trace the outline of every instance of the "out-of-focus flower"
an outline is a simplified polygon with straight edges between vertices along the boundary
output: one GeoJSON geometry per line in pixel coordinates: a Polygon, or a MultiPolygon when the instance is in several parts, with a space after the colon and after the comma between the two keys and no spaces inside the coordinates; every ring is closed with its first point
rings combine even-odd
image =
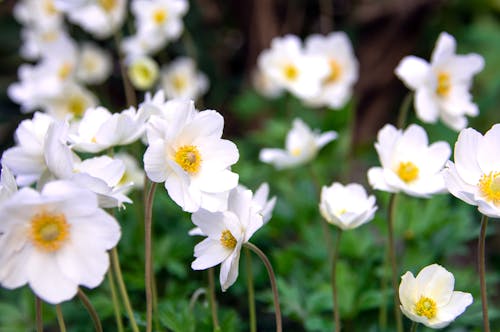
{"type": "Polygon", "coordinates": [[[155,53],[161,49],[164,45],[163,39],[158,38],[153,34],[143,32],[139,32],[133,35],[125,37],[122,42],[121,48],[126,58],[130,59],[138,57],[147,55],[151,55],[155,53]]]}
{"type": "Polygon", "coordinates": [[[111,58],[108,52],[91,43],[85,43],[81,48],[78,64],[76,70],[76,78],[80,81],[87,84],[99,84],[105,81],[110,75],[112,67],[111,58]]]}
{"type": "Polygon", "coordinates": [[[125,171],[123,175],[118,184],[127,186],[127,190],[122,192],[125,194],[129,191],[135,188],[138,189],[142,189],[144,186],[144,170],[139,165],[137,160],[131,155],[127,153],[123,152],[119,152],[114,155],[114,159],[121,160],[125,166],[125,171]]]}
{"type": "Polygon", "coordinates": [[[264,72],[257,67],[252,73],[251,78],[252,84],[255,89],[263,96],[271,98],[275,98],[281,95],[284,91],[282,86],[278,84],[272,79],[264,72]]]}
{"type": "Polygon", "coordinates": [[[29,26],[23,28],[21,31],[23,42],[20,50],[21,56],[29,60],[36,60],[47,55],[51,49],[55,48],[57,44],[68,44],[70,41],[70,37],[67,33],[66,30],[59,26],[39,27],[33,27],[29,26]]]}
{"type": "Polygon", "coordinates": [[[170,99],[179,98],[183,99],[196,100],[208,89],[208,79],[204,74],[198,71],[193,60],[184,56],[175,60],[166,67],[162,68],[161,75],[161,86],[163,89],[167,98],[170,99]]]}
{"type": "Polygon", "coordinates": [[[21,0],[16,3],[13,13],[15,18],[24,25],[35,28],[48,28],[61,27],[63,20],[62,12],[55,6],[54,0],[21,0]]]}
{"type": "Polygon", "coordinates": [[[132,84],[136,89],[141,90],[146,90],[152,87],[156,82],[159,75],[159,69],[158,65],[155,60],[150,57],[146,56],[141,56],[133,59],[129,61],[128,68],[128,75],[132,84]]]}
{"type": "Polygon", "coordinates": [[[54,304],[68,300],[75,296],[80,285],[93,289],[101,283],[109,265],[109,258],[106,251],[114,247],[120,238],[120,227],[116,220],[98,207],[96,195],[87,189],[83,189],[71,182],[63,181],[56,181],[46,184],[40,193],[30,188],[22,188],[3,203],[0,213],[0,282],[3,287],[13,289],[28,284],[36,295],[45,301],[54,304]]]}
{"type": "Polygon", "coordinates": [[[396,75],[400,78],[409,89],[415,91],[414,105],[418,118],[425,122],[435,123],[440,117],[446,125],[457,131],[466,127],[467,123],[465,115],[476,116],[480,113],[478,108],[472,101],[472,97],[469,92],[473,76],[482,70],[484,66],[484,59],[478,54],[456,55],[456,41],[449,33],[442,32],[439,37],[429,63],[422,59],[414,56],[408,56],[403,59],[395,70],[396,75]]]}
{"type": "Polygon", "coordinates": [[[303,50],[301,40],[296,36],[290,35],[280,38],[274,38],[271,43],[271,48],[263,51],[259,56],[258,61],[259,69],[277,85],[286,89],[295,95],[300,98],[310,98],[317,95],[320,92],[323,80],[326,79],[330,70],[328,63],[324,57],[318,56],[306,55],[303,50]]]}
{"type": "Polygon", "coordinates": [[[436,329],[442,328],[447,326],[461,314],[465,311],[466,307],[470,305],[473,301],[471,294],[458,291],[454,291],[454,284],[455,280],[453,274],[438,264],[433,264],[423,268],[415,278],[411,272],[406,272],[401,278],[401,282],[399,288],[399,296],[401,303],[400,307],[405,316],[415,322],[423,324],[431,328],[436,329]]]}
{"type": "Polygon", "coordinates": [[[228,200],[228,207],[226,211],[220,212],[212,212],[202,209],[192,214],[192,220],[194,224],[200,228],[202,233],[208,237],[194,247],[194,255],[196,258],[190,266],[195,270],[203,270],[221,264],[220,273],[220,282],[222,290],[225,291],[236,281],[238,274],[240,251],[243,244],[249,241],[250,237],[263,225],[262,215],[259,212],[259,207],[253,204],[252,195],[252,191],[237,187],[230,192],[228,200]]]}
{"type": "Polygon", "coordinates": [[[324,133],[320,133],[316,131],[311,130],[302,120],[297,118],[293,122],[293,126],[287,135],[285,145],[286,150],[274,148],[265,148],[260,151],[259,159],[263,162],[271,164],[277,169],[282,169],[295,167],[306,163],[314,158],[322,147],[337,137],[337,133],[333,131],[329,131],[324,133]]]}
{"type": "Polygon", "coordinates": [[[345,186],[339,183],[335,182],[330,186],[322,186],[320,205],[319,206],[322,216],[330,223],[337,226],[343,230],[353,229],[372,220],[377,209],[374,196],[368,196],[365,189],[360,185],[356,183],[352,183],[345,186]]]}
{"type": "Polygon", "coordinates": [[[165,107],[165,117],[158,115],[151,115],[147,128],[147,139],[149,145],[144,155],[144,165],[147,176],[154,182],[163,182],[171,198],[186,211],[193,212],[201,208],[212,211],[224,209],[227,202],[227,192],[238,185],[238,175],[230,171],[229,167],[238,161],[239,155],[236,145],[229,140],[221,139],[224,123],[224,119],[217,111],[209,110],[199,112],[195,110],[193,102],[184,100],[171,100],[165,107]]]}
{"type": "Polygon", "coordinates": [[[414,124],[410,125],[404,132],[387,123],[378,133],[378,140],[375,145],[382,167],[373,167],[368,172],[368,179],[371,186],[375,189],[394,193],[402,191],[410,196],[421,197],[428,197],[434,194],[443,192],[446,190],[441,172],[451,153],[448,142],[441,141],[428,145],[427,134],[423,128],[414,124]]]}
{"type": "Polygon", "coordinates": [[[347,35],[342,32],[333,32],[326,36],[318,35],[312,35],[307,38],[305,42],[305,50],[306,54],[325,57],[329,65],[329,75],[322,81],[322,88],[319,94],[307,99],[306,102],[315,106],[327,106],[334,109],[338,109],[344,106],[352,95],[352,87],[358,78],[358,63],[354,55],[351,44],[347,35]]]}
{"type": "Polygon", "coordinates": [[[447,188],[453,195],[467,203],[478,207],[479,211],[484,214],[491,217],[496,218],[500,218],[500,158],[498,152],[500,148],[500,124],[496,124],[490,130],[486,132],[484,136],[472,128],[468,128],[461,131],[456,142],[454,152],[454,159],[455,163],[449,161],[443,172],[443,175],[447,188]]]}
{"type": "Polygon", "coordinates": [[[98,102],[96,97],[87,89],[81,85],[73,82],[68,82],[56,96],[42,99],[40,103],[42,108],[46,112],[51,115],[60,120],[69,119],[80,119],[85,113],[87,109],[95,107],[98,102]]]}

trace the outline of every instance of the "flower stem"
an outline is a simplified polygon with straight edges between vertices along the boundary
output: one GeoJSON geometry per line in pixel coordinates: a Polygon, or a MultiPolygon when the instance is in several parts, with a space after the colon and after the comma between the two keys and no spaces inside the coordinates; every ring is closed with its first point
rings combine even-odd
{"type": "Polygon", "coordinates": [[[397,194],[391,194],[389,205],[388,218],[388,235],[389,255],[391,267],[392,281],[393,294],[394,308],[394,313],[398,332],[403,332],[402,318],[399,307],[399,300],[397,278],[397,266],[395,252],[394,227],[394,220],[397,194]]]}
{"type": "Polygon", "coordinates": [[[418,323],[414,321],[413,320],[410,330],[410,332],[416,332],[417,330],[418,323]]]}
{"type": "Polygon", "coordinates": [[[117,326],[118,332],[124,332],[123,324],[121,314],[121,309],[120,304],[118,300],[117,294],[116,287],[113,274],[113,270],[111,267],[108,271],[107,276],[112,298],[113,305],[115,318],[117,326]]]}
{"type": "Polygon", "coordinates": [[[117,49],[117,53],[119,57],[119,63],[124,89],[126,99],[127,107],[132,106],[136,106],[137,102],[135,91],[130,82],[126,71],[124,61],[121,50],[120,51],[121,36],[120,32],[116,32],[114,36],[114,41],[117,49]]]}
{"type": "Polygon", "coordinates": [[[257,332],[256,312],[255,301],[254,287],[252,267],[252,263],[250,254],[250,250],[248,248],[244,248],[245,253],[246,273],[247,277],[248,299],[249,312],[250,328],[250,332],[257,332]]]}
{"type": "Polygon", "coordinates": [[[118,253],[116,247],[111,250],[112,268],[117,280],[118,284],[119,291],[121,295],[125,309],[127,313],[130,323],[133,332],[139,332],[139,329],[135,320],[132,307],[128,295],[121,270],[119,262],[118,253]]]}
{"type": "Polygon", "coordinates": [[[337,233],[337,237],[332,258],[332,267],[331,276],[332,290],[333,300],[334,312],[335,332],[341,332],[341,325],[340,312],[338,298],[336,283],[336,269],[339,252],[341,236],[342,235],[342,231],[340,228],[337,233]]]}
{"type": "Polygon", "coordinates": [[[42,309],[43,305],[42,301],[39,297],[35,295],[35,305],[36,325],[36,331],[39,332],[43,332],[43,318],[42,309]]]}
{"type": "Polygon", "coordinates": [[[102,325],[96,310],[95,309],[88,298],[83,291],[79,288],[77,293],[80,300],[87,310],[93,321],[95,329],[98,332],[103,332],[102,325]]]}
{"type": "Polygon", "coordinates": [[[56,304],[56,314],[59,327],[60,332],[66,332],[66,328],[64,320],[63,315],[60,304],[56,304]]]}
{"type": "Polygon", "coordinates": [[[488,221],[488,217],[486,215],[482,215],[481,223],[480,236],[478,242],[478,266],[480,278],[481,301],[482,305],[483,322],[484,328],[484,332],[490,332],[490,329],[488,315],[487,293],[486,289],[485,272],[485,246],[486,230],[488,221]]]}
{"type": "Polygon", "coordinates": [[[207,272],[208,276],[208,281],[209,287],[208,292],[210,304],[211,313],[212,317],[213,327],[214,332],[216,331],[220,331],[220,327],[218,318],[217,309],[217,305],[215,295],[214,271],[214,270],[213,266],[212,268],[209,268],[207,272]]]}
{"type": "Polygon", "coordinates": [[[282,332],[282,325],[281,312],[279,300],[279,296],[276,281],[275,275],[271,264],[266,255],[257,247],[248,241],[245,246],[254,252],[261,259],[265,266],[267,270],[269,277],[273,294],[274,304],[275,309],[276,329],[277,332],[282,332]]]}
{"type": "Polygon", "coordinates": [[[414,93],[410,92],[404,98],[400,108],[399,111],[397,123],[397,128],[402,129],[406,124],[407,119],[412,99],[413,99],[413,94],[414,93]]]}
{"type": "Polygon", "coordinates": [[[154,197],[156,187],[156,183],[153,182],[150,187],[148,193],[146,200],[145,211],[145,274],[146,308],[146,332],[152,332],[153,301],[152,292],[152,221],[152,212],[154,197]]]}

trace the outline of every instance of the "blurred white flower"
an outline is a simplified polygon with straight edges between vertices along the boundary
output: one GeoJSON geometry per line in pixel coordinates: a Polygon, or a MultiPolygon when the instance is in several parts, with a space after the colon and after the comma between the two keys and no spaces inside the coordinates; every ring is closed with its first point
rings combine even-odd
{"type": "Polygon", "coordinates": [[[440,141],[429,145],[427,134],[423,128],[414,124],[410,125],[404,132],[387,123],[378,133],[378,140],[375,145],[382,167],[374,167],[368,170],[368,179],[371,186],[375,189],[394,193],[402,191],[410,196],[421,197],[429,197],[434,194],[441,193],[446,190],[441,172],[451,153],[448,142],[440,141]]]}
{"type": "Polygon", "coordinates": [[[65,29],[59,26],[37,27],[28,26],[23,28],[21,31],[21,35],[23,42],[20,51],[22,57],[29,60],[36,60],[49,54],[51,49],[57,48],[56,44],[68,44],[71,40],[65,29]]]}
{"type": "Polygon", "coordinates": [[[454,157],[455,163],[449,161],[443,172],[443,175],[448,191],[458,198],[471,205],[477,206],[481,213],[494,218],[500,218],[500,159],[498,151],[500,151],[500,124],[496,124],[483,135],[471,128],[464,129],[460,133],[454,149],[454,157]]]}
{"type": "Polygon", "coordinates": [[[146,55],[151,55],[157,52],[164,47],[164,43],[162,39],[158,38],[153,34],[138,31],[136,34],[125,37],[122,42],[121,47],[122,51],[128,59],[134,58],[146,55]]]}
{"type": "Polygon", "coordinates": [[[262,216],[259,212],[259,208],[252,202],[252,191],[237,187],[230,192],[228,200],[228,209],[222,212],[212,212],[202,209],[192,214],[192,220],[194,224],[200,228],[202,233],[208,237],[194,247],[194,256],[197,258],[192,262],[191,267],[195,270],[203,270],[221,264],[220,273],[220,283],[223,291],[227,290],[236,280],[238,276],[239,260],[241,248],[250,238],[263,224],[262,216]]]}
{"type": "Polygon", "coordinates": [[[105,81],[110,75],[112,68],[111,57],[108,52],[94,44],[90,43],[84,43],[81,48],[76,71],[76,78],[80,81],[87,84],[99,84],[105,81]]]}
{"type": "Polygon", "coordinates": [[[224,122],[223,118],[218,112],[211,110],[196,112],[193,101],[177,100],[167,101],[168,118],[156,115],[152,115],[147,126],[147,134],[148,146],[144,156],[144,165],[147,176],[154,182],[165,182],[165,186],[171,198],[186,211],[193,212],[201,208],[213,211],[224,209],[227,202],[227,192],[238,185],[238,175],[230,171],[229,167],[237,162],[239,155],[236,145],[229,140],[221,139],[224,122]]]}
{"type": "Polygon", "coordinates": [[[55,304],[68,300],[75,296],[80,285],[90,288],[96,287],[102,282],[109,265],[109,258],[106,251],[116,246],[121,235],[120,226],[114,218],[98,207],[96,195],[90,191],[79,187],[72,182],[56,181],[46,184],[40,193],[30,188],[22,188],[3,203],[0,213],[0,284],[4,287],[12,289],[28,284],[36,295],[48,303],[55,304]]]}
{"type": "Polygon", "coordinates": [[[414,56],[408,56],[403,59],[395,70],[396,75],[400,78],[409,89],[415,91],[414,105],[418,118],[425,122],[434,123],[440,118],[446,125],[455,130],[461,130],[467,126],[467,119],[464,115],[477,116],[479,112],[478,108],[472,101],[472,97],[468,90],[472,87],[472,77],[483,69],[484,63],[482,56],[473,53],[465,55],[456,55],[456,42],[454,37],[443,31],[439,37],[429,63],[422,59],[414,56]]]}
{"type": "Polygon", "coordinates": [[[319,206],[322,216],[330,223],[337,226],[343,230],[347,230],[356,228],[372,220],[377,209],[375,202],[375,197],[372,195],[368,196],[364,187],[356,183],[352,183],[345,186],[335,181],[330,187],[322,186],[321,197],[319,206]]]}
{"type": "Polygon", "coordinates": [[[164,91],[167,98],[172,99],[176,98],[197,100],[200,96],[206,92],[208,88],[208,79],[204,74],[198,71],[194,62],[191,58],[183,57],[175,60],[161,70],[161,86],[164,91]]]}
{"type": "Polygon", "coordinates": [[[64,85],[60,93],[53,97],[48,97],[41,100],[41,108],[47,113],[60,120],[68,119],[73,120],[71,119],[77,120],[81,118],[85,113],[87,109],[95,107],[98,102],[96,96],[87,89],[81,85],[73,82],[69,82],[64,85]]]}
{"type": "Polygon", "coordinates": [[[293,122],[293,126],[287,135],[285,145],[285,150],[274,148],[265,148],[261,150],[259,157],[260,161],[271,164],[277,169],[282,169],[295,167],[306,163],[315,158],[318,152],[322,147],[336,138],[338,134],[334,131],[330,131],[323,133],[311,130],[302,120],[297,118],[293,122]]]}
{"type": "Polygon", "coordinates": [[[154,59],[148,56],[140,56],[129,60],[127,65],[128,67],[128,76],[132,84],[136,89],[141,90],[147,90],[153,86],[156,82],[158,78],[159,74],[159,69],[158,65],[154,59]]]}
{"type": "Polygon", "coordinates": [[[252,73],[251,78],[252,85],[256,90],[257,92],[266,97],[271,98],[275,98],[283,94],[283,87],[268,76],[265,72],[261,70],[257,67],[252,73]]]}
{"type": "Polygon", "coordinates": [[[399,288],[400,307],[404,315],[413,321],[434,329],[439,329],[447,326],[465,311],[466,307],[470,305],[473,301],[471,294],[458,291],[454,291],[454,284],[455,280],[453,274],[438,264],[433,264],[423,268],[415,278],[411,272],[406,272],[401,278],[401,282],[399,288]]]}
{"type": "Polygon", "coordinates": [[[17,2],[14,8],[13,13],[18,22],[29,27],[42,29],[60,27],[63,22],[63,17],[62,13],[55,5],[54,0],[22,0],[17,2]]]}
{"type": "Polygon", "coordinates": [[[343,32],[333,32],[326,36],[318,35],[312,35],[307,38],[305,42],[305,50],[306,54],[325,57],[329,65],[329,75],[323,80],[321,90],[319,94],[307,99],[306,102],[315,106],[327,106],[334,109],[339,109],[347,103],[352,94],[352,88],[358,77],[358,62],[354,55],[350,41],[347,35],[343,32]]]}

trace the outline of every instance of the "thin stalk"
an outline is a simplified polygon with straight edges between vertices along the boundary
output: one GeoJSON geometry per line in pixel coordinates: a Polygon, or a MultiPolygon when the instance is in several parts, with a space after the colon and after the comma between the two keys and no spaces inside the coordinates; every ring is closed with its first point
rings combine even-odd
{"type": "Polygon", "coordinates": [[[337,236],[333,254],[332,257],[332,267],[331,276],[332,290],[333,300],[334,312],[335,332],[341,332],[341,323],[339,306],[337,289],[336,280],[336,269],[339,252],[341,236],[342,235],[342,231],[340,228],[337,233],[337,236]]]}
{"type": "Polygon", "coordinates": [[[217,305],[215,295],[214,271],[214,270],[213,266],[212,268],[209,268],[207,272],[208,276],[208,283],[209,287],[208,292],[210,304],[211,313],[212,317],[213,327],[214,332],[216,331],[220,331],[220,326],[218,318],[217,307],[217,305]]]}
{"type": "Polygon", "coordinates": [[[412,99],[413,99],[413,94],[414,93],[410,92],[404,98],[399,110],[397,123],[397,127],[401,129],[405,126],[409,111],[412,99]]]}
{"type": "Polygon", "coordinates": [[[35,305],[36,325],[36,331],[39,332],[43,332],[43,316],[42,312],[43,306],[42,300],[37,296],[35,294],[35,305]]]}
{"type": "Polygon", "coordinates": [[[152,332],[153,303],[152,276],[152,213],[155,189],[156,189],[156,183],[153,182],[150,187],[148,193],[146,200],[145,211],[145,271],[146,305],[146,332],[152,332]]]}
{"type": "Polygon", "coordinates": [[[322,34],[327,34],[331,31],[333,30],[333,1],[327,0],[319,0],[320,12],[320,25],[322,34]]]}
{"type": "Polygon", "coordinates": [[[387,328],[387,307],[386,298],[385,294],[387,293],[387,280],[389,261],[389,253],[388,246],[386,246],[384,257],[384,263],[383,261],[384,266],[380,282],[380,288],[383,295],[381,299],[379,311],[379,326],[381,331],[385,331],[387,328]]]}
{"type": "Polygon", "coordinates": [[[412,321],[412,326],[411,324],[410,332],[415,332],[417,331],[417,327],[418,323],[414,321],[412,321]]]}
{"type": "Polygon", "coordinates": [[[394,227],[394,220],[397,194],[391,194],[389,205],[388,218],[388,236],[389,254],[391,267],[392,281],[393,293],[394,309],[394,313],[398,332],[403,332],[403,326],[401,313],[399,307],[399,301],[397,277],[397,266],[395,252],[394,227]]]}
{"type": "Polygon", "coordinates": [[[282,325],[281,312],[279,300],[279,296],[276,281],[275,275],[271,264],[269,260],[265,254],[257,247],[248,241],[245,246],[254,252],[261,259],[267,270],[269,277],[273,294],[274,304],[275,309],[276,331],[278,332],[282,332],[282,325]]]}
{"type": "Polygon", "coordinates": [[[127,107],[132,106],[137,106],[137,100],[136,96],[135,91],[131,84],[126,71],[124,62],[122,54],[120,47],[121,40],[121,36],[120,32],[116,32],[114,36],[114,40],[119,60],[120,71],[121,73],[125,95],[126,99],[127,107]]]}
{"type": "Polygon", "coordinates": [[[486,230],[488,222],[488,218],[486,215],[482,215],[481,223],[480,236],[478,242],[478,266],[480,278],[481,301],[482,307],[483,322],[484,328],[484,332],[490,332],[490,328],[488,316],[488,311],[487,296],[485,276],[485,246],[486,230]]]}
{"type": "Polygon", "coordinates": [[[350,178],[350,174],[353,167],[352,167],[354,159],[355,149],[355,145],[357,130],[356,131],[357,113],[357,103],[355,99],[353,99],[352,104],[352,108],[350,112],[348,127],[349,133],[348,132],[349,138],[348,145],[345,151],[345,158],[343,163],[343,167],[341,167],[341,179],[346,182],[348,182],[350,178]]]}
{"type": "Polygon", "coordinates": [[[257,332],[256,310],[255,303],[255,292],[254,287],[252,267],[252,263],[250,254],[250,250],[248,248],[244,248],[245,253],[246,273],[247,277],[248,299],[249,312],[250,328],[250,332],[257,332]]]}
{"type": "Polygon", "coordinates": [[[130,301],[124,281],[122,273],[119,262],[118,253],[116,247],[111,250],[111,254],[112,268],[117,280],[118,284],[119,291],[121,295],[122,300],[129,319],[130,325],[133,331],[134,332],[139,332],[139,329],[135,320],[132,307],[130,301]]]}
{"type": "Polygon", "coordinates": [[[93,321],[95,329],[98,332],[103,332],[102,325],[96,310],[95,309],[88,298],[83,291],[79,288],[77,293],[80,300],[87,310],[93,321]]]}
{"type": "Polygon", "coordinates": [[[124,332],[123,324],[121,314],[121,307],[119,302],[118,299],[112,268],[111,267],[108,271],[107,276],[112,298],[113,305],[115,318],[118,331],[119,332],[124,332]]]}
{"type": "Polygon", "coordinates": [[[56,314],[59,327],[60,332],[66,332],[66,328],[62,311],[60,304],[56,304],[56,314]]]}

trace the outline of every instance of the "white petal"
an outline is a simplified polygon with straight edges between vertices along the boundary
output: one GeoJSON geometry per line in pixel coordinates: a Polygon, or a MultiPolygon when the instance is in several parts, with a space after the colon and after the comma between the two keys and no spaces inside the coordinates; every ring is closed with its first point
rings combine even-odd
{"type": "Polygon", "coordinates": [[[239,259],[241,246],[239,243],[231,255],[222,263],[220,271],[220,280],[222,291],[226,291],[236,280],[238,276],[239,263],[239,259]]]}
{"type": "Polygon", "coordinates": [[[438,307],[449,302],[454,288],[454,275],[438,264],[433,264],[428,266],[427,266],[420,271],[416,278],[420,294],[433,299],[438,307]]]}
{"type": "Polygon", "coordinates": [[[438,102],[434,93],[432,93],[427,87],[423,87],[425,88],[418,89],[415,94],[414,106],[418,118],[424,122],[431,123],[436,123],[439,117],[439,113],[438,102]]]}
{"type": "Polygon", "coordinates": [[[412,90],[416,90],[426,83],[427,79],[430,74],[430,66],[428,62],[418,57],[414,56],[408,56],[403,58],[395,70],[395,74],[402,80],[406,86],[412,90]]]}
{"type": "Polygon", "coordinates": [[[469,293],[454,291],[451,297],[449,302],[444,306],[439,308],[436,319],[438,320],[450,322],[454,320],[457,317],[465,311],[466,307],[468,307],[473,301],[472,295],[469,293]]]}
{"type": "Polygon", "coordinates": [[[443,31],[439,36],[435,47],[431,56],[431,63],[434,64],[437,62],[445,61],[451,56],[455,55],[456,46],[456,42],[453,36],[443,31]]]}
{"type": "Polygon", "coordinates": [[[482,174],[480,166],[479,167],[477,156],[479,148],[483,138],[481,134],[472,128],[468,128],[461,131],[456,142],[454,150],[455,167],[461,179],[469,185],[476,185],[482,174]]]}
{"type": "Polygon", "coordinates": [[[455,166],[452,162],[448,162],[447,166],[442,173],[445,184],[448,190],[451,194],[469,204],[473,205],[477,204],[474,199],[474,194],[476,190],[475,186],[473,186],[463,181],[463,180],[458,173],[455,166]]]}
{"type": "Polygon", "coordinates": [[[408,310],[411,311],[417,302],[420,296],[418,286],[415,278],[411,272],[407,272],[401,277],[401,281],[399,287],[399,296],[402,306],[408,310]]]}
{"type": "Polygon", "coordinates": [[[368,181],[373,188],[377,190],[380,190],[388,192],[396,192],[397,190],[388,184],[385,178],[384,174],[384,170],[380,167],[371,167],[367,173],[368,177],[368,181]]]}
{"type": "Polygon", "coordinates": [[[201,231],[204,235],[216,240],[220,239],[221,234],[226,228],[224,222],[224,216],[222,212],[210,212],[204,209],[200,209],[193,213],[191,217],[192,221],[196,226],[200,227],[201,231]]]}
{"type": "Polygon", "coordinates": [[[487,174],[493,171],[499,171],[500,159],[500,155],[498,152],[500,148],[500,124],[496,124],[489,130],[484,135],[480,145],[478,146],[477,155],[477,160],[480,167],[483,172],[487,174]]]}
{"type": "Polygon", "coordinates": [[[157,182],[164,182],[169,174],[169,171],[167,167],[165,152],[165,146],[163,140],[157,140],[153,141],[149,141],[149,145],[144,154],[144,165],[145,171],[147,175],[152,181],[157,182]]]}
{"type": "Polygon", "coordinates": [[[197,270],[203,270],[217,265],[227,259],[232,254],[232,250],[225,247],[218,241],[207,238],[195,246],[195,255],[197,258],[193,261],[191,265],[192,269],[197,270]]]}

